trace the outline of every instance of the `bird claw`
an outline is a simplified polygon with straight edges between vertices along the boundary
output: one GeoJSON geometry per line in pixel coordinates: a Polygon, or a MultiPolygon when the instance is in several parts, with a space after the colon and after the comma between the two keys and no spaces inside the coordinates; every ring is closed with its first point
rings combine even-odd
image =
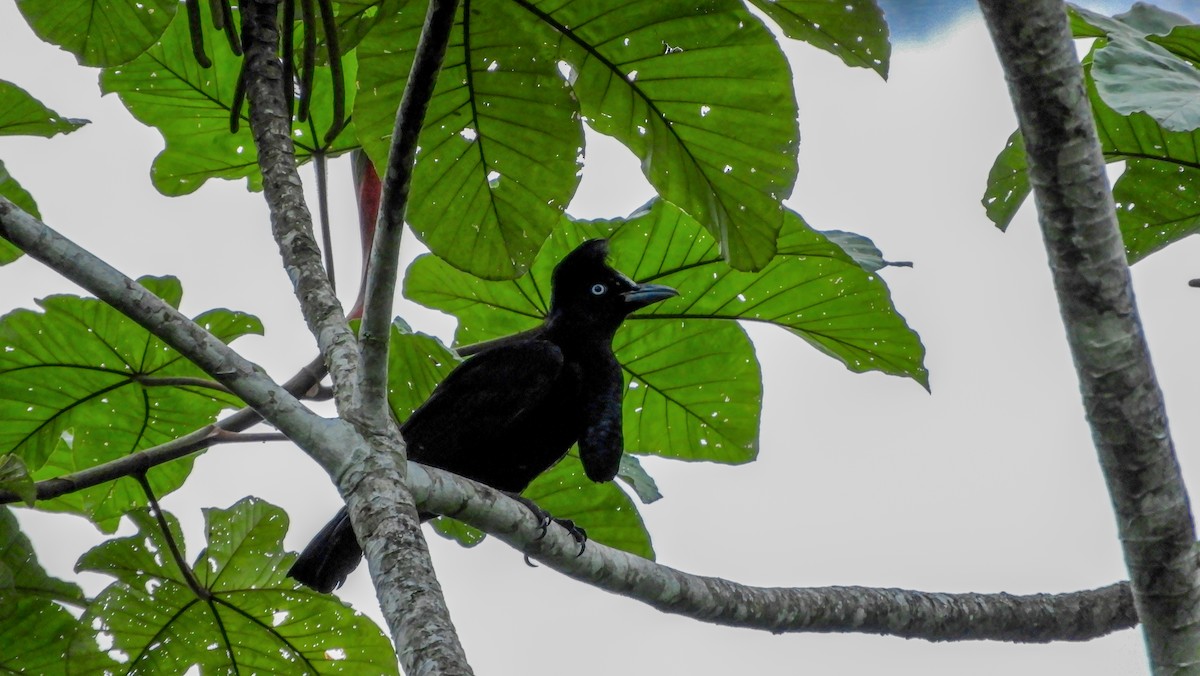
{"type": "MultiPolygon", "coordinates": [[[[538,521],[539,534],[535,540],[541,540],[546,536],[550,523],[556,523],[566,529],[579,546],[576,557],[582,556],[586,548],[587,536],[585,529],[575,524],[572,520],[555,518],[531,500],[520,495],[510,493],[509,495],[527,508],[538,521]]],[[[531,567],[537,567],[529,558],[527,553],[524,558],[527,565],[531,567]]]]}

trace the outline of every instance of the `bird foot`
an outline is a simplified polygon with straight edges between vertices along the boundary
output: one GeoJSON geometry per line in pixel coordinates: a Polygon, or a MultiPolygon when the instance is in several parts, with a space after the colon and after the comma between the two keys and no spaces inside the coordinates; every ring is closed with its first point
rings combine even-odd
{"type": "MultiPolygon", "coordinates": [[[[531,500],[518,494],[509,493],[510,497],[516,500],[526,507],[538,520],[539,531],[538,540],[544,538],[551,523],[556,523],[566,529],[579,546],[579,550],[576,556],[581,556],[585,551],[587,539],[586,530],[569,519],[562,519],[554,517],[531,500]]],[[[525,558],[526,564],[532,567],[536,567],[526,553],[525,558]]]]}

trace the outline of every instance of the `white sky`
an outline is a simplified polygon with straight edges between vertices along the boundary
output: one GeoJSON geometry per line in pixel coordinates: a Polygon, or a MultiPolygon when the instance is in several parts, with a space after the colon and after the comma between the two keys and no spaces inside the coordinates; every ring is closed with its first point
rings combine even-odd
{"type": "MultiPolygon", "coordinates": [[[[854,230],[872,237],[891,260],[914,260],[916,268],[884,271],[900,310],[926,341],[933,395],[910,381],[878,375],[855,375],[781,330],[749,326],[763,361],[766,399],[759,461],[742,467],[645,460],[666,498],[643,509],[661,562],[683,570],[752,584],[790,586],[850,584],[946,591],[1064,592],[1101,586],[1125,577],[1111,512],[1086,426],[1031,206],[1003,236],[988,223],[979,202],[988,168],[1015,124],[1001,75],[983,26],[974,18],[921,47],[905,46],[894,53],[889,83],[805,45],[788,45],[797,81],[802,135],[799,181],[791,203],[817,228],[854,230]]],[[[1129,631],[1089,643],[1040,646],[981,643],[943,644],[856,635],[783,635],[711,626],[670,615],[524,564],[519,553],[491,540],[469,551],[431,536],[435,563],[468,655],[479,674],[795,674],[1145,674],[1140,633],[1129,631]]],[[[162,139],[127,115],[115,97],[99,98],[95,72],[76,67],[71,56],[36,41],[11,3],[0,3],[0,78],[12,80],[63,115],[93,120],[85,129],[57,140],[0,138],[0,159],[36,198],[47,222],[131,275],[172,273],[183,279],[185,313],[224,306],[256,313],[266,322],[267,336],[234,344],[283,379],[314,355],[271,242],[262,199],[234,183],[212,182],[190,197],[165,199],[149,186],[148,171],[162,139]]],[[[338,507],[337,493],[315,464],[293,447],[274,445],[217,448],[199,459],[189,486],[162,501],[184,523],[191,558],[202,548],[201,506],[226,507],[248,493],[284,506],[293,519],[286,545],[298,550],[338,507]]],[[[1199,274],[1200,243],[1193,238],[1155,255],[1135,268],[1135,284],[1185,471],[1194,470],[1190,452],[1200,440],[1200,416],[1185,416],[1200,400],[1194,317],[1200,294],[1185,283],[1199,274]]],[[[589,168],[572,213],[590,217],[624,215],[650,196],[632,157],[607,139],[589,138],[589,168]]],[[[19,511],[46,568],[96,593],[108,578],[71,573],[75,558],[102,538],[83,519],[19,511]]],[[[349,301],[357,275],[357,235],[346,164],[331,166],[340,282],[349,301]]],[[[32,304],[32,298],[78,289],[25,258],[0,270],[0,311],[32,304]]],[[[341,592],[360,609],[378,618],[369,578],[360,570],[341,592]]],[[[399,311],[417,329],[449,335],[449,319],[405,304],[399,311]]]]}

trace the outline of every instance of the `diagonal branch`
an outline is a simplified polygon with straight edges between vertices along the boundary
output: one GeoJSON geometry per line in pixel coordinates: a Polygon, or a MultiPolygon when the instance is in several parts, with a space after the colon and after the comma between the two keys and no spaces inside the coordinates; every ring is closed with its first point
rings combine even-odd
{"type": "Polygon", "coordinates": [[[383,178],[381,203],[365,278],[364,312],[360,333],[362,345],[361,395],[365,414],[376,421],[390,415],[387,399],[387,362],[392,309],[399,269],[399,251],[419,135],[446,51],[459,0],[430,0],[423,29],[418,42],[413,63],[398,109],[385,173],[383,178]]]}
{"type": "Polygon", "coordinates": [[[1167,424],[1164,401],[1153,370],[1138,313],[1101,150],[1063,4],[1055,0],[979,0],[1006,75],[1029,159],[1029,172],[1059,303],[1079,379],[1083,402],[1115,512],[1134,599],[1142,623],[1154,674],[1195,673],[1200,661],[1200,564],[1197,560],[1195,526],[1167,424]]]}
{"type": "Polygon", "coordinates": [[[269,377],[257,366],[142,286],[0,196],[0,234],[30,255],[92,293],[148,330],[189,359],[253,408],[265,419],[317,459],[327,471],[336,476],[342,468],[344,454],[335,446],[318,443],[320,423],[324,421],[269,377]]]}
{"type": "Polygon", "coordinates": [[[313,234],[312,217],[304,199],[302,183],[296,168],[288,95],[283,88],[285,68],[275,53],[279,38],[275,17],[277,2],[259,1],[242,6],[243,38],[246,45],[245,79],[250,121],[263,179],[264,194],[271,214],[272,233],[279,247],[285,270],[294,287],[305,320],[326,360],[334,384],[337,409],[344,414],[354,407],[359,348],[323,266],[322,256],[313,234]]]}
{"type": "Polygon", "coordinates": [[[444,471],[410,463],[409,484],[422,509],[454,517],[493,535],[561,573],[601,589],[633,598],[660,610],[712,623],[774,632],[868,633],[936,641],[997,640],[1027,643],[1088,640],[1137,625],[1128,583],[1119,583],[1099,589],[1062,594],[1011,595],[1007,594],[939,593],[868,587],[767,588],[744,585],[719,578],[693,575],[591,541],[581,556],[574,538],[561,528],[551,528],[543,539],[540,527],[527,508],[499,491],[444,471]]]}

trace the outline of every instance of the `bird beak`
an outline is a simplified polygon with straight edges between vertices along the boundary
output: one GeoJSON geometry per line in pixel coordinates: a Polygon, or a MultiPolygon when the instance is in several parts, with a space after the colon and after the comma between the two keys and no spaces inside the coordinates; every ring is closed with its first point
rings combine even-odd
{"type": "Polygon", "coordinates": [[[625,304],[633,310],[679,295],[675,289],[663,285],[643,284],[624,294],[625,304]]]}

